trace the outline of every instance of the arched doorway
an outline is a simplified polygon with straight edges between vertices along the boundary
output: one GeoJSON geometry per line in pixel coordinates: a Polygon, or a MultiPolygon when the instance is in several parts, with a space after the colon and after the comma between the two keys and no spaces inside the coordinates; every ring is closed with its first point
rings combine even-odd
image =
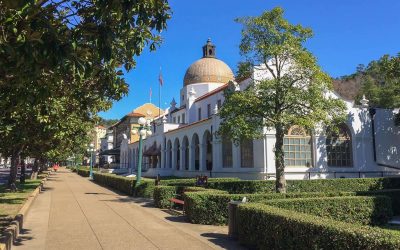
{"type": "Polygon", "coordinates": [[[193,161],[192,163],[194,166],[195,170],[197,170],[197,172],[200,168],[200,149],[199,138],[197,134],[195,133],[192,138],[192,143],[191,143],[193,151],[192,149],[193,158],[192,156],[193,161]]]}
{"type": "Polygon", "coordinates": [[[203,136],[203,141],[205,157],[205,163],[206,169],[207,171],[211,171],[213,167],[212,154],[212,137],[211,133],[207,130],[206,130],[203,136]]]}
{"type": "Polygon", "coordinates": [[[166,162],[167,166],[165,167],[169,168],[172,168],[172,145],[171,140],[168,140],[167,147],[167,164],[166,162]]]}
{"type": "Polygon", "coordinates": [[[186,135],[183,139],[182,143],[183,157],[184,167],[182,167],[186,170],[190,169],[189,168],[189,142],[187,137],[186,135]]]}
{"type": "Polygon", "coordinates": [[[176,156],[174,166],[175,164],[175,167],[178,171],[180,168],[180,161],[181,163],[180,154],[181,148],[180,143],[178,138],[176,138],[174,144],[174,148],[175,152],[174,152],[176,156]]]}

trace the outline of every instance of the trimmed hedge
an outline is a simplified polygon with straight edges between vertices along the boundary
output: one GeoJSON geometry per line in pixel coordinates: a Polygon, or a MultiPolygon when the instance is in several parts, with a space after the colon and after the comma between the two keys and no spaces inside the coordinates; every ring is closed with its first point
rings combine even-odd
{"type": "MultiPolygon", "coordinates": [[[[349,178],[345,179],[329,179],[307,180],[287,180],[287,192],[339,192],[366,191],[388,189],[400,189],[400,178],[349,178]]],[[[251,193],[256,193],[275,192],[275,181],[271,180],[264,181],[260,180],[247,181],[243,180],[235,180],[233,181],[229,181],[209,182],[207,187],[214,189],[218,189],[227,191],[232,194],[251,193]]]]}
{"type": "Polygon", "coordinates": [[[100,185],[110,187],[123,193],[128,195],[132,195],[133,193],[133,189],[135,181],[135,179],[116,175],[112,174],[102,173],[94,173],[93,176],[94,181],[100,185]]]}
{"type": "Polygon", "coordinates": [[[363,195],[370,196],[381,195],[386,196],[391,198],[392,202],[392,206],[393,214],[396,215],[400,215],[400,189],[387,189],[383,190],[367,191],[357,192],[357,195],[363,195]]]}
{"type": "Polygon", "coordinates": [[[242,244],[259,249],[387,249],[389,250],[400,249],[400,238],[389,232],[385,232],[384,230],[367,226],[342,222],[316,216],[278,208],[260,204],[250,204],[244,204],[239,206],[237,212],[238,234],[238,239],[242,244]]]}
{"type": "Polygon", "coordinates": [[[382,225],[387,223],[389,219],[393,216],[391,200],[389,197],[383,196],[366,197],[362,196],[353,196],[351,197],[335,197],[301,198],[278,200],[273,200],[265,202],[267,205],[295,211],[333,219],[350,223],[357,223],[365,225],[382,225]]]}
{"type": "MultiPolygon", "coordinates": [[[[168,186],[187,186],[185,187],[192,186],[196,186],[196,178],[186,178],[184,179],[173,179],[161,180],[160,183],[161,185],[168,186]]],[[[225,182],[240,181],[240,179],[238,178],[208,178],[208,183],[216,183],[225,182]]]]}
{"type": "Polygon", "coordinates": [[[182,186],[156,186],[154,190],[153,197],[155,206],[159,208],[169,208],[171,205],[170,199],[176,197],[177,195],[180,196],[184,193],[187,192],[211,191],[218,192],[223,192],[225,191],[213,190],[207,190],[206,188],[193,186],[188,187],[182,186]]]}
{"type": "Polygon", "coordinates": [[[77,172],[80,176],[85,177],[89,177],[90,173],[90,170],[82,168],[78,168],[78,171],[77,172]]]}
{"type": "Polygon", "coordinates": [[[153,196],[154,186],[155,188],[154,180],[150,180],[142,178],[139,186],[135,188],[136,179],[112,174],[102,173],[94,173],[93,177],[95,182],[101,185],[105,186],[110,187],[128,195],[132,195],[136,197],[143,197],[150,198],[153,196]]]}
{"type": "Polygon", "coordinates": [[[266,200],[277,199],[293,198],[316,197],[322,197],[343,196],[356,195],[355,193],[345,192],[339,192],[335,193],[331,192],[323,193],[289,193],[283,194],[277,193],[255,194],[230,194],[219,191],[212,191],[214,192],[206,191],[208,192],[185,193],[184,197],[185,205],[185,212],[190,222],[198,224],[212,224],[216,225],[227,224],[228,218],[228,203],[233,200],[242,200],[245,196],[249,202],[265,202],[266,200]]]}

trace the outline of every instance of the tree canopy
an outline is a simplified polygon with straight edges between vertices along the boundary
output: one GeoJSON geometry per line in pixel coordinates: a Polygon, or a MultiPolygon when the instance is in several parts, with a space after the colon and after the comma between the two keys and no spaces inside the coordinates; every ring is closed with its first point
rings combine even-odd
{"type": "Polygon", "coordinates": [[[249,17],[237,19],[243,26],[240,48],[241,53],[247,63],[253,66],[252,83],[242,91],[236,91],[230,88],[225,93],[225,101],[220,113],[222,121],[219,133],[229,136],[237,143],[244,139],[264,138],[265,128],[275,130],[276,135],[275,154],[275,163],[277,180],[276,189],[280,192],[285,192],[286,188],[283,144],[283,137],[291,125],[298,125],[310,129],[321,123],[329,124],[334,120],[343,119],[345,106],[342,101],[329,94],[332,89],[331,79],[318,65],[315,57],[303,46],[304,42],[312,36],[312,30],[298,25],[293,25],[283,18],[283,10],[279,7],[265,12],[259,17],[249,17]]]}
{"type": "Polygon", "coordinates": [[[0,152],[5,155],[16,157],[24,150],[54,159],[59,159],[61,155],[79,148],[77,144],[83,143],[89,127],[93,127],[98,112],[109,108],[114,100],[119,100],[128,92],[128,86],[124,78],[124,70],[129,71],[136,66],[135,57],[139,56],[146,46],[155,51],[162,41],[160,34],[166,27],[166,23],[170,16],[170,9],[167,0],[133,0],[119,1],[67,0],[54,1],[50,0],[37,0],[23,1],[0,1],[0,142],[0,152]]]}

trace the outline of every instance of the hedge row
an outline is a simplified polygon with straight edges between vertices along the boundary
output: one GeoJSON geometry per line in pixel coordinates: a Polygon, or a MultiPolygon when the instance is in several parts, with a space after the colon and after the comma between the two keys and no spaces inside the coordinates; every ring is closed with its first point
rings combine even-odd
{"type": "Polygon", "coordinates": [[[136,182],[135,178],[124,177],[113,174],[99,173],[94,173],[93,176],[94,181],[99,184],[105,186],[110,187],[128,195],[132,195],[138,197],[144,197],[151,198],[153,195],[155,185],[153,180],[142,178],[139,186],[135,187],[136,182]]]}
{"type": "Polygon", "coordinates": [[[169,208],[171,205],[170,199],[176,197],[182,198],[183,193],[188,192],[210,191],[213,192],[223,192],[225,191],[213,190],[207,190],[206,188],[193,186],[186,187],[184,186],[156,186],[154,190],[153,197],[155,206],[159,208],[169,208]]]}
{"type": "MultiPolygon", "coordinates": [[[[329,179],[307,180],[287,180],[287,192],[339,192],[366,191],[388,189],[400,189],[400,178],[349,178],[345,179],[329,179]]],[[[234,180],[232,181],[218,181],[214,182],[212,181],[208,183],[208,187],[214,189],[218,189],[227,191],[232,194],[251,193],[256,193],[275,192],[275,181],[271,180],[264,181],[260,180],[247,181],[243,180],[234,180]]]]}
{"type": "Polygon", "coordinates": [[[389,197],[383,196],[366,197],[362,196],[354,196],[350,197],[335,197],[303,198],[272,200],[266,202],[267,205],[295,211],[333,219],[350,223],[357,223],[365,225],[383,225],[387,223],[389,219],[393,216],[391,200],[389,197]]]}
{"type": "Polygon", "coordinates": [[[342,222],[320,217],[282,209],[261,204],[249,204],[239,205],[237,212],[238,234],[239,241],[245,245],[259,249],[387,249],[389,250],[400,249],[400,239],[393,234],[380,229],[361,225],[342,222]]]}
{"type": "Polygon", "coordinates": [[[255,194],[235,194],[221,193],[221,191],[208,192],[185,193],[184,197],[185,205],[185,212],[190,222],[198,224],[212,224],[216,225],[227,224],[228,216],[228,203],[233,200],[242,200],[245,196],[249,202],[263,202],[274,199],[296,198],[315,197],[324,197],[343,196],[356,195],[355,193],[345,192],[339,192],[335,193],[331,192],[323,193],[289,193],[283,194],[277,193],[255,194]]]}
{"type": "Polygon", "coordinates": [[[115,174],[99,173],[94,173],[93,176],[94,181],[100,185],[110,187],[123,193],[128,195],[132,195],[133,193],[133,189],[135,181],[135,179],[116,175],[115,174]]]}
{"type": "Polygon", "coordinates": [[[394,215],[400,215],[400,189],[387,189],[385,190],[365,191],[357,192],[357,195],[368,195],[366,196],[382,195],[390,197],[392,201],[392,207],[394,215]]]}
{"type": "MultiPolygon", "coordinates": [[[[168,186],[185,186],[187,187],[192,186],[196,186],[196,178],[183,178],[181,179],[172,179],[162,180],[160,181],[161,185],[168,186]]],[[[240,179],[238,178],[208,178],[208,183],[216,183],[225,182],[240,181],[240,179]]]]}
{"type": "Polygon", "coordinates": [[[79,168],[77,173],[81,176],[84,177],[89,177],[90,173],[90,170],[89,170],[85,168],[79,168]]]}

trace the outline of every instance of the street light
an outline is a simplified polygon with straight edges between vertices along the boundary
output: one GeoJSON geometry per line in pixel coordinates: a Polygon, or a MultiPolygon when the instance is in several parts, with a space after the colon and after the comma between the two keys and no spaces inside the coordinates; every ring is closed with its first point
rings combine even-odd
{"type": "Polygon", "coordinates": [[[139,155],[137,173],[137,177],[135,186],[137,187],[140,183],[141,179],[142,161],[142,141],[146,136],[151,136],[152,134],[150,123],[150,120],[147,120],[143,117],[139,117],[138,122],[139,126],[132,129],[132,134],[135,135],[139,133],[139,155]]]}
{"type": "Polygon", "coordinates": [[[89,177],[92,181],[93,177],[93,160],[94,144],[92,143],[88,146],[90,147],[86,150],[89,152],[90,152],[90,172],[89,177]]]}

